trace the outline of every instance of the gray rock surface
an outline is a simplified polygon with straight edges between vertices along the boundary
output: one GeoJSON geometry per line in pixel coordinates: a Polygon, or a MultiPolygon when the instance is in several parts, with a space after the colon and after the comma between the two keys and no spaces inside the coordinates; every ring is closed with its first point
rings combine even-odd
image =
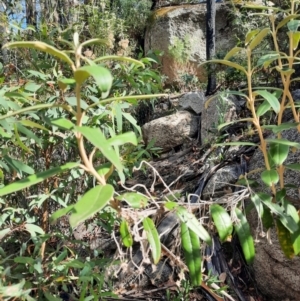
{"type": "MultiPolygon", "coordinates": [[[[279,243],[276,237],[276,230],[272,229],[271,233],[272,245],[267,242],[266,238],[259,237],[259,242],[256,243],[256,255],[253,266],[257,284],[260,290],[270,298],[267,300],[278,301],[286,300],[289,301],[296,301],[300,300],[300,257],[298,256],[290,260],[284,256],[280,248],[279,243]]],[[[250,162],[249,171],[253,171],[263,167],[264,163],[263,157],[261,152],[257,150],[252,158],[250,162]]],[[[295,171],[287,170],[286,169],[284,182],[287,184],[293,184],[299,187],[300,179],[300,173],[295,171]]],[[[291,141],[300,142],[300,133],[296,130],[287,130],[282,133],[282,137],[291,141]]],[[[258,226],[258,221],[256,212],[253,209],[250,215],[249,213],[248,219],[254,234],[257,235],[256,230],[258,226]]],[[[285,163],[300,163],[300,150],[298,150],[293,153],[291,152],[285,163]]],[[[300,206],[299,195],[298,189],[289,189],[287,191],[288,195],[298,201],[295,205],[299,210],[300,206]]],[[[259,171],[250,177],[261,183],[260,177],[261,171],[259,171]]],[[[257,191],[262,190],[263,184],[257,191]]]]}
{"type": "Polygon", "coordinates": [[[186,110],[191,110],[197,114],[199,114],[203,111],[206,98],[203,92],[201,91],[197,91],[199,92],[189,92],[180,97],[178,101],[179,106],[186,110]]]}
{"type": "MultiPolygon", "coordinates": [[[[198,65],[206,61],[206,3],[203,4],[191,5],[185,4],[185,5],[165,7],[159,9],[154,12],[153,19],[146,31],[145,38],[145,52],[151,50],[160,50],[164,53],[161,59],[162,67],[162,73],[167,76],[169,82],[176,81],[178,76],[178,70],[182,69],[175,60],[169,53],[169,46],[173,45],[176,37],[183,41],[187,36],[190,44],[189,55],[189,59],[186,65],[186,70],[180,70],[188,72],[192,71],[199,79],[204,81],[206,79],[205,70],[203,66],[198,65]]],[[[230,10],[226,5],[216,3],[216,53],[224,52],[224,54],[233,47],[235,46],[235,37],[232,26],[230,26],[229,17],[230,10]]]]}
{"type": "Polygon", "coordinates": [[[146,144],[148,144],[153,138],[155,141],[155,146],[160,147],[165,151],[169,150],[184,143],[188,139],[195,136],[197,134],[199,125],[199,117],[198,117],[187,111],[179,111],[174,114],[156,119],[152,121],[147,123],[142,127],[143,137],[146,144]]]}
{"type": "Polygon", "coordinates": [[[211,142],[211,140],[215,138],[218,131],[217,128],[220,124],[236,120],[238,119],[238,113],[241,109],[239,102],[233,94],[229,96],[220,96],[216,99],[210,101],[207,109],[203,109],[201,117],[201,142],[206,143],[211,142]]]}

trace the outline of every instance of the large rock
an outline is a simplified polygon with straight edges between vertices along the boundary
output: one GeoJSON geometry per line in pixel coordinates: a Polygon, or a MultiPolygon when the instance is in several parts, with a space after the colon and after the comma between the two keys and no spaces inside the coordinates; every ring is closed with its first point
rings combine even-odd
{"type": "MultiPolygon", "coordinates": [[[[178,71],[189,73],[191,72],[196,74],[200,80],[205,81],[206,78],[204,66],[199,66],[199,64],[206,61],[206,3],[194,5],[185,5],[165,7],[159,9],[154,12],[152,21],[146,31],[145,38],[145,51],[154,50],[159,50],[164,52],[161,60],[162,64],[162,73],[168,76],[169,82],[177,81],[178,77],[178,71]],[[188,50],[189,57],[188,62],[184,64],[187,70],[178,70],[184,67],[179,65],[177,61],[169,54],[169,46],[174,44],[177,37],[181,40],[188,39],[190,47],[188,50]]],[[[235,37],[232,26],[230,25],[229,16],[230,10],[225,4],[216,4],[216,54],[221,52],[225,55],[228,50],[235,46],[235,37]]]]}
{"type": "MultiPolygon", "coordinates": [[[[300,257],[294,257],[292,260],[285,258],[280,248],[275,229],[271,229],[271,236],[272,244],[270,245],[265,237],[259,237],[259,242],[256,243],[256,254],[253,266],[257,285],[262,292],[268,296],[268,300],[273,301],[296,301],[300,300],[300,257]]],[[[258,149],[250,161],[249,171],[254,171],[264,167],[264,162],[262,154],[258,149]]],[[[284,180],[285,184],[293,184],[299,187],[300,179],[300,173],[295,171],[286,170],[284,180]]],[[[300,142],[300,133],[296,130],[287,130],[282,133],[282,137],[295,142],[300,142]]],[[[285,163],[287,164],[300,162],[300,149],[295,152],[291,152],[285,163]]],[[[252,211],[248,218],[248,220],[254,233],[259,224],[256,213],[252,211]]],[[[293,199],[298,200],[294,205],[299,209],[300,205],[298,189],[288,189],[287,194],[293,199]]],[[[261,170],[250,177],[255,179],[261,184],[260,189],[255,190],[263,190],[265,186],[261,182],[260,178],[261,170]]]]}
{"type": "Polygon", "coordinates": [[[143,136],[145,143],[148,144],[153,138],[155,141],[155,146],[160,147],[165,151],[169,150],[184,143],[189,137],[193,137],[197,134],[199,125],[199,117],[194,115],[187,111],[179,111],[174,114],[156,119],[150,122],[145,124],[142,128],[143,136]]]}
{"type": "Polygon", "coordinates": [[[238,119],[239,113],[241,109],[240,103],[238,99],[233,95],[228,96],[220,94],[217,98],[210,101],[207,109],[203,109],[201,117],[201,143],[208,143],[215,139],[218,134],[218,128],[217,130],[218,125],[236,120],[238,119]]]}
{"type": "Polygon", "coordinates": [[[202,112],[204,108],[204,104],[206,100],[206,98],[203,92],[201,91],[197,91],[199,92],[190,92],[186,93],[179,98],[178,101],[179,106],[183,108],[185,110],[190,110],[198,114],[202,113],[202,112]]]}

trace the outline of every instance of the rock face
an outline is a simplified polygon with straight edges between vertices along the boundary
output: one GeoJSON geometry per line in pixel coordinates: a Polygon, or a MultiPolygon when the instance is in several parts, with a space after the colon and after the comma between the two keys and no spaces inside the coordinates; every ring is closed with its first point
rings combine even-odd
{"type": "Polygon", "coordinates": [[[199,125],[199,117],[194,115],[187,111],[179,111],[174,114],[156,119],[150,122],[145,124],[142,128],[143,136],[145,143],[147,144],[153,139],[155,139],[155,146],[160,147],[165,151],[169,150],[175,147],[184,143],[188,137],[193,137],[197,134],[199,125]]]}
{"type": "MultiPolygon", "coordinates": [[[[278,301],[293,301],[300,300],[300,272],[300,257],[298,256],[290,260],[284,256],[280,248],[279,243],[276,237],[276,230],[272,229],[271,233],[272,245],[267,242],[266,238],[259,238],[259,241],[256,245],[256,254],[254,262],[254,271],[257,284],[260,290],[270,298],[267,300],[278,301]]],[[[300,179],[300,173],[292,170],[285,170],[285,184],[293,184],[299,187],[300,179]]],[[[258,169],[263,167],[263,157],[260,151],[258,149],[251,159],[249,169],[251,171],[258,169]]],[[[287,130],[282,133],[282,137],[291,141],[300,143],[300,133],[296,130],[287,130]]],[[[247,217],[254,233],[258,226],[257,214],[252,210],[251,214],[247,217]]],[[[300,150],[298,150],[294,153],[291,152],[285,163],[289,164],[300,162],[300,150]]],[[[300,207],[298,189],[289,189],[286,194],[299,201],[295,205],[298,210],[300,207]]],[[[261,183],[260,178],[261,171],[252,176],[261,183]]]]}
{"type": "Polygon", "coordinates": [[[202,143],[206,143],[211,141],[212,139],[216,137],[217,131],[217,126],[224,123],[236,120],[238,117],[238,113],[241,109],[238,99],[233,95],[228,96],[220,96],[217,98],[212,100],[209,104],[207,109],[203,109],[201,117],[201,139],[202,143]]]}
{"type": "Polygon", "coordinates": [[[179,98],[178,103],[180,107],[185,110],[191,110],[197,114],[199,114],[203,111],[205,100],[206,102],[206,98],[203,92],[201,91],[197,92],[190,92],[186,93],[181,97],[179,98]]]}
{"type": "MultiPolygon", "coordinates": [[[[162,73],[168,76],[169,83],[175,81],[178,77],[178,72],[185,73],[192,73],[197,76],[200,80],[204,81],[206,79],[204,66],[197,66],[206,61],[206,3],[194,5],[185,5],[165,7],[159,9],[154,12],[152,21],[146,32],[145,39],[145,51],[154,50],[159,50],[164,52],[162,59],[162,73]],[[170,54],[169,48],[170,44],[176,46],[176,39],[188,42],[188,47],[184,51],[184,55],[188,55],[188,61],[182,66],[175,57],[170,54]]],[[[229,10],[226,5],[217,3],[216,6],[216,54],[221,52],[225,55],[226,52],[236,45],[232,27],[229,21],[229,10]]]]}

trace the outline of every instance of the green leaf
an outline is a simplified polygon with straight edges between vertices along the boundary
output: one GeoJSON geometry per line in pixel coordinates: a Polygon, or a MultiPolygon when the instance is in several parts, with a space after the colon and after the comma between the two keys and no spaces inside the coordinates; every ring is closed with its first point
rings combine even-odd
{"type": "MultiPolygon", "coordinates": [[[[300,24],[300,20],[294,19],[293,19],[287,23],[287,28],[288,26],[289,31],[294,32],[296,32],[300,24]]],[[[299,15],[295,15],[298,17],[299,17],[299,15]]]]}
{"type": "Polygon", "coordinates": [[[265,90],[255,90],[253,94],[255,95],[259,95],[263,97],[270,105],[276,113],[279,113],[280,109],[280,104],[278,100],[275,95],[265,90]]]}
{"type": "Polygon", "coordinates": [[[262,116],[267,112],[270,110],[271,106],[268,101],[264,100],[262,104],[260,104],[257,110],[257,115],[258,117],[262,116]]]}
{"type": "Polygon", "coordinates": [[[293,170],[300,171],[300,164],[298,163],[293,163],[295,164],[291,164],[285,165],[285,168],[293,170]]]}
{"type": "Polygon", "coordinates": [[[269,154],[271,155],[272,159],[276,165],[281,165],[286,159],[289,153],[289,146],[287,145],[271,143],[270,146],[269,154]]]}
{"type": "Polygon", "coordinates": [[[49,293],[50,292],[44,291],[43,293],[45,298],[47,299],[45,300],[52,301],[61,301],[61,298],[58,298],[49,293]]]}
{"type": "Polygon", "coordinates": [[[21,256],[19,257],[15,257],[14,260],[15,263],[19,263],[33,265],[35,263],[34,259],[30,257],[21,256]]]}
{"type": "Polygon", "coordinates": [[[23,133],[25,135],[29,138],[34,140],[39,146],[42,146],[41,139],[36,136],[33,132],[25,127],[20,123],[16,123],[18,124],[16,125],[19,132],[23,133]]]}
{"type": "Polygon", "coordinates": [[[261,128],[269,130],[273,130],[271,131],[275,134],[282,132],[284,130],[292,129],[293,128],[298,128],[296,127],[300,124],[298,123],[283,123],[279,125],[265,125],[261,126],[261,128]]]}
{"type": "Polygon", "coordinates": [[[226,66],[232,67],[243,72],[245,74],[247,74],[247,72],[245,68],[238,64],[227,60],[212,59],[214,60],[210,60],[204,63],[200,64],[201,65],[208,63],[212,63],[219,64],[228,65],[226,66]]]}
{"type": "Polygon", "coordinates": [[[35,237],[35,233],[41,234],[45,234],[44,230],[38,226],[34,224],[25,224],[25,229],[32,234],[34,234],[34,235],[30,235],[35,237]]]}
{"type": "Polygon", "coordinates": [[[266,170],[261,174],[261,178],[264,183],[270,187],[274,184],[274,185],[278,183],[279,180],[279,176],[276,170],[266,170]]]}
{"type": "Polygon", "coordinates": [[[193,214],[188,212],[184,207],[180,206],[173,202],[169,202],[165,204],[166,208],[175,210],[176,213],[180,220],[184,223],[186,223],[187,227],[196,233],[198,236],[200,238],[210,245],[212,244],[211,238],[207,231],[205,229],[199,222],[193,214]]]}
{"type": "Polygon", "coordinates": [[[3,47],[10,48],[30,48],[45,52],[62,60],[69,64],[74,70],[76,68],[75,67],[72,61],[69,56],[68,56],[63,52],[50,45],[43,42],[38,41],[30,42],[27,41],[23,42],[14,42],[5,44],[3,47]]]}
{"type": "Polygon", "coordinates": [[[285,68],[280,68],[279,66],[275,66],[276,71],[277,71],[282,74],[286,76],[291,75],[295,72],[295,69],[288,68],[284,67],[285,68]]]}
{"type": "Polygon", "coordinates": [[[87,192],[84,195],[74,206],[69,220],[72,228],[74,228],[87,219],[92,216],[106,206],[108,202],[112,199],[114,193],[114,189],[112,185],[108,184],[101,186],[103,185],[98,185],[87,192]]]}
{"type": "Polygon", "coordinates": [[[0,230],[0,242],[9,232],[10,234],[11,230],[10,228],[5,228],[7,229],[0,230]]]}
{"type": "Polygon", "coordinates": [[[29,174],[34,174],[35,171],[29,166],[20,161],[11,158],[6,155],[2,157],[8,165],[14,170],[18,172],[18,173],[22,175],[24,173],[22,172],[29,174]]]}
{"type": "Polygon", "coordinates": [[[194,286],[200,286],[201,284],[202,278],[201,261],[201,254],[200,241],[198,236],[190,229],[189,229],[185,223],[181,223],[181,235],[182,247],[184,252],[185,258],[189,271],[191,280],[191,284],[194,286]]]}
{"type": "Polygon", "coordinates": [[[56,223],[54,222],[61,217],[66,215],[73,210],[74,206],[75,205],[70,205],[64,208],[62,208],[53,213],[50,217],[50,223],[52,224],[56,223]]]}
{"type": "Polygon", "coordinates": [[[286,139],[271,139],[269,138],[264,140],[268,143],[272,143],[286,145],[291,147],[300,148],[300,144],[299,143],[290,141],[286,139]]]}
{"type": "Polygon", "coordinates": [[[294,221],[292,217],[286,214],[285,215],[284,209],[277,204],[272,202],[269,198],[267,199],[265,199],[263,194],[259,193],[258,194],[261,198],[265,206],[267,206],[271,211],[272,212],[278,216],[282,224],[292,233],[297,231],[298,229],[298,224],[294,221]]]}
{"type": "Polygon", "coordinates": [[[23,125],[27,127],[36,128],[49,132],[49,130],[42,125],[37,123],[30,120],[20,120],[19,122],[23,125]]]}
{"type": "Polygon", "coordinates": [[[114,137],[107,139],[107,143],[112,146],[119,146],[123,145],[127,143],[130,143],[134,145],[137,145],[137,140],[136,136],[134,132],[129,132],[122,134],[114,136],[114,137]]]}
{"type": "Polygon", "coordinates": [[[247,33],[245,41],[245,42],[246,47],[249,43],[254,37],[255,36],[259,33],[259,29],[254,29],[256,30],[253,30],[247,33]]]}
{"type": "Polygon", "coordinates": [[[158,233],[156,228],[152,220],[148,217],[146,217],[143,221],[143,226],[146,233],[146,235],[152,251],[152,255],[154,264],[157,264],[159,261],[161,257],[161,245],[158,233]]]}
{"type": "Polygon", "coordinates": [[[55,119],[51,120],[51,125],[53,125],[59,128],[66,129],[64,130],[69,130],[73,129],[75,125],[69,120],[64,118],[57,118],[59,119],[55,119]]]}
{"type": "Polygon", "coordinates": [[[0,188],[0,196],[3,196],[29,187],[39,183],[45,180],[46,179],[64,171],[78,167],[81,164],[76,162],[71,162],[64,165],[47,170],[30,176],[26,178],[16,182],[10,184],[5,186],[2,188],[0,188]]]}
{"type": "Polygon", "coordinates": [[[113,79],[113,78],[109,70],[101,66],[97,65],[92,65],[94,66],[84,66],[78,69],[74,72],[74,77],[77,83],[77,84],[81,85],[88,77],[92,76],[102,93],[102,98],[106,98],[109,94],[112,85],[113,79]]]}
{"type": "Polygon", "coordinates": [[[233,48],[228,52],[224,58],[224,60],[228,60],[237,53],[241,51],[243,48],[239,47],[235,47],[233,48]]]}
{"type": "Polygon", "coordinates": [[[242,145],[251,146],[256,146],[257,144],[250,142],[228,142],[224,143],[218,143],[213,145],[216,146],[244,146],[242,145]]]}
{"type": "Polygon", "coordinates": [[[277,31],[286,24],[292,19],[294,19],[298,17],[298,15],[294,14],[293,15],[289,15],[279,22],[276,28],[276,32],[277,31]]]}
{"type": "Polygon", "coordinates": [[[25,90],[32,92],[36,92],[40,89],[42,85],[37,84],[34,82],[28,82],[24,87],[25,90]]]}
{"type": "Polygon", "coordinates": [[[229,236],[232,234],[233,228],[232,222],[230,217],[226,210],[221,206],[217,204],[214,204],[210,206],[210,212],[211,214],[216,227],[220,238],[223,243],[227,238],[229,236]]]}
{"type": "Polygon", "coordinates": [[[127,221],[124,219],[123,219],[120,225],[120,232],[121,236],[124,246],[128,248],[132,246],[133,244],[133,239],[131,233],[130,233],[127,221]]]}
{"type": "Polygon", "coordinates": [[[125,200],[129,205],[135,209],[143,208],[147,206],[148,204],[148,197],[145,196],[145,195],[135,192],[128,192],[116,197],[116,199],[121,200],[125,200]]]}
{"type": "Polygon", "coordinates": [[[291,237],[291,234],[282,223],[280,220],[276,220],[276,226],[279,243],[283,252],[286,257],[291,259],[294,255],[293,244],[291,237]]]}
{"type": "Polygon", "coordinates": [[[280,57],[280,54],[278,53],[271,53],[264,55],[259,58],[257,62],[257,67],[261,66],[262,64],[265,68],[269,67],[269,66],[272,62],[280,57]]]}
{"type": "Polygon", "coordinates": [[[251,235],[250,227],[248,223],[246,218],[238,208],[234,209],[238,219],[238,220],[235,225],[235,230],[237,233],[243,252],[243,253],[248,264],[250,264],[253,262],[255,255],[255,250],[253,238],[251,235]]]}
{"type": "Polygon", "coordinates": [[[100,130],[101,129],[85,127],[80,127],[76,126],[75,129],[76,130],[82,134],[88,140],[95,146],[99,148],[99,149],[106,158],[115,166],[118,171],[122,181],[126,180],[125,179],[123,173],[123,166],[118,155],[117,155],[115,151],[112,147],[108,142],[103,134],[100,130]]]}
{"type": "Polygon", "coordinates": [[[248,47],[252,50],[261,43],[261,42],[264,38],[270,31],[270,30],[268,27],[263,29],[253,38],[248,47]]]}

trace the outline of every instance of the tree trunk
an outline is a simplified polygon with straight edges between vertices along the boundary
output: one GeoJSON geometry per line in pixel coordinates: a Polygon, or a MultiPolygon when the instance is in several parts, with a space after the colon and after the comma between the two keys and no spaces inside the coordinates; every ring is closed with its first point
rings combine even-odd
{"type": "Polygon", "coordinates": [[[30,25],[36,26],[37,24],[37,18],[36,5],[36,1],[34,0],[26,0],[26,22],[27,26],[30,25]]]}
{"type": "MultiPolygon", "coordinates": [[[[215,57],[215,25],[216,5],[215,0],[207,0],[207,5],[206,26],[206,59],[209,60],[215,57]]],[[[208,64],[208,81],[207,86],[206,95],[210,95],[214,93],[216,89],[216,81],[215,68],[213,64],[208,64]]]]}

